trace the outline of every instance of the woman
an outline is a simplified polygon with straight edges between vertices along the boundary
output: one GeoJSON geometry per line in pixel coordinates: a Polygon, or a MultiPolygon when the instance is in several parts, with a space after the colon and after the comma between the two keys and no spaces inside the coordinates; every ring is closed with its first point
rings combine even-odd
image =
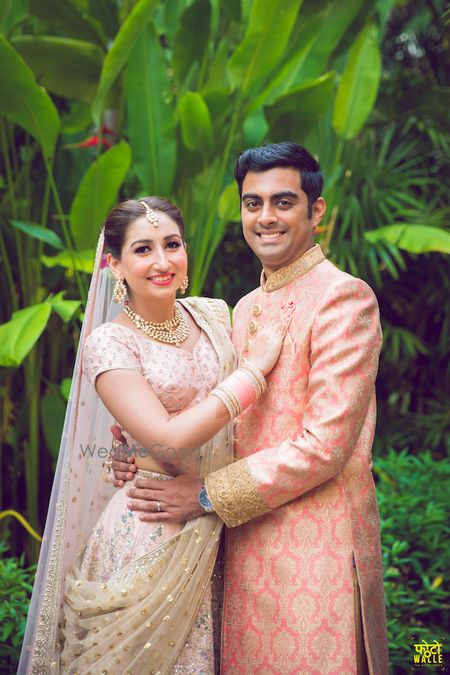
{"type": "Polygon", "coordinates": [[[183,238],[184,226],[180,211],[165,199],[152,197],[122,203],[108,215],[100,238],[76,364],[59,459],[20,665],[19,673],[124,673],[177,672],[214,673],[214,655],[210,582],[220,538],[221,521],[212,513],[185,523],[168,525],[142,523],[127,507],[125,491],[114,491],[110,484],[101,481],[101,458],[107,457],[113,418],[126,430],[127,440],[137,455],[138,475],[170,480],[167,465],[202,476],[232,461],[231,419],[251,404],[264,389],[264,376],[276,362],[290,317],[289,307],[279,321],[258,332],[247,353],[248,361],[235,372],[235,356],[229,336],[229,316],[226,304],[218,300],[195,298],[175,302],[176,291],[187,287],[187,257],[183,238]],[[110,312],[111,278],[101,264],[104,248],[107,264],[116,279],[113,294],[122,311],[115,318],[110,312]]]}

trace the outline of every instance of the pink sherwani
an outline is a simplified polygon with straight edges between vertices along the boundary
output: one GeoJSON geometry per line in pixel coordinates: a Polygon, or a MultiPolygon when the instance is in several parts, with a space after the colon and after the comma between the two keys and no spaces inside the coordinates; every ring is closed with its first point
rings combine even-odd
{"type": "Polygon", "coordinates": [[[207,491],[219,515],[230,528],[227,533],[222,674],[336,674],[364,672],[364,647],[371,675],[385,675],[388,671],[386,630],[377,502],[371,470],[371,451],[376,417],[375,384],[381,340],[378,306],[374,294],[364,282],[341,271],[325,259],[317,244],[296,262],[276,272],[239,302],[235,312],[234,341],[238,354],[257,325],[279,313],[282,302],[295,301],[296,308],[278,363],[267,379],[267,392],[237,420],[235,434],[235,462],[206,478],[207,491]]]}

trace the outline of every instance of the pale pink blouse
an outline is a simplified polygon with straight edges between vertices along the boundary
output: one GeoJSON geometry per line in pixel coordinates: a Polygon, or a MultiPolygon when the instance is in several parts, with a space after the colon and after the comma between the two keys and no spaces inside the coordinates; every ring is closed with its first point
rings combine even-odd
{"type": "Polygon", "coordinates": [[[168,412],[174,414],[204,399],[217,384],[219,368],[218,358],[207,335],[202,331],[192,353],[182,348],[153,341],[133,330],[116,323],[109,322],[101,325],[90,334],[86,340],[83,353],[83,371],[88,380],[93,383],[99,374],[108,370],[119,369],[130,369],[142,373],[168,412]]]}

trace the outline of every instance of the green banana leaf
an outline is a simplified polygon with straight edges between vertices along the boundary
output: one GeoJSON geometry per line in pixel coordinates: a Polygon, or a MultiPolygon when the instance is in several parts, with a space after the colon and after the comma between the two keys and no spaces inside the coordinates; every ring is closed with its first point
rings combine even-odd
{"type": "MultiPolygon", "coordinates": [[[[292,52],[292,54],[287,57],[269,80],[267,84],[261,92],[251,100],[248,111],[251,112],[258,109],[261,106],[266,106],[273,103],[282,96],[295,89],[307,80],[302,75],[303,65],[315,43],[316,37],[322,25],[324,18],[324,13],[320,13],[311,20],[301,22],[303,29],[295,40],[295,48],[292,52]]],[[[294,39],[292,35],[290,42],[294,39]]],[[[301,19],[302,13],[299,14],[301,19]]]]}
{"type": "Polygon", "coordinates": [[[178,82],[182,83],[193,63],[201,63],[208,45],[211,16],[211,6],[209,0],[197,0],[192,5],[185,10],[181,17],[180,27],[174,40],[173,47],[172,65],[178,82]]]}
{"type": "Polygon", "coordinates": [[[7,36],[14,27],[26,19],[28,15],[27,3],[23,0],[0,0],[0,34],[7,36]]]}
{"type": "Polygon", "coordinates": [[[62,291],[50,299],[49,301],[51,304],[53,310],[59,315],[62,320],[66,323],[72,319],[75,313],[80,306],[82,301],[76,300],[65,300],[64,297],[65,292],[62,291]]]}
{"type": "Polygon", "coordinates": [[[126,98],[128,113],[128,131],[133,157],[133,169],[138,177],[144,192],[148,194],[170,195],[175,174],[177,155],[174,106],[165,54],[152,24],[146,27],[137,40],[130,54],[125,74],[126,98]]]}
{"type": "Polygon", "coordinates": [[[197,92],[186,92],[180,99],[178,105],[178,111],[183,141],[187,149],[210,152],[213,144],[213,132],[211,118],[208,108],[201,94],[197,92]]]}
{"type": "Polygon", "coordinates": [[[20,56],[8,43],[4,38],[0,36],[0,114],[27,130],[37,141],[46,160],[50,160],[53,155],[60,127],[60,121],[58,113],[53,103],[46,93],[37,85],[32,72],[20,56]]]}
{"type": "Polygon", "coordinates": [[[14,367],[19,366],[31,350],[44,330],[46,326],[51,313],[51,304],[48,302],[43,302],[14,312],[10,320],[0,326],[0,366],[14,367]]]}
{"type": "Polygon", "coordinates": [[[80,39],[99,44],[103,46],[105,42],[105,37],[101,25],[86,13],[81,13],[74,3],[67,0],[29,0],[30,10],[30,14],[43,20],[46,25],[54,28],[56,34],[77,39],[80,39]]]}
{"type": "Polygon", "coordinates": [[[31,237],[44,242],[55,248],[59,249],[63,249],[63,244],[58,234],[51,230],[40,225],[32,223],[25,223],[20,221],[12,220],[10,222],[12,226],[31,237]]]}
{"type": "Polygon", "coordinates": [[[89,248],[95,248],[101,226],[108,212],[117,198],[117,194],[130,166],[131,160],[131,151],[129,146],[125,141],[121,141],[101,155],[89,168],[83,177],[70,209],[70,226],[76,249],[80,251],[89,248]]]}
{"type": "Polygon", "coordinates": [[[268,75],[275,67],[283,55],[303,0],[256,0],[252,3],[247,29],[243,40],[233,54],[229,62],[230,77],[235,88],[239,87],[244,95],[248,94],[255,82],[268,75]]]}
{"type": "Polygon", "coordinates": [[[364,125],[372,109],[376,99],[381,76],[381,59],[378,42],[378,31],[375,25],[369,23],[362,30],[351,48],[343,75],[338,88],[334,106],[332,123],[335,131],[341,138],[348,140],[354,138],[364,125]]]}
{"type": "Polygon", "coordinates": [[[226,223],[231,222],[240,222],[241,217],[240,208],[240,201],[237,186],[235,180],[223,190],[218,203],[218,214],[221,220],[225,221],[226,223]]]}
{"type": "Polygon", "coordinates": [[[93,99],[96,92],[104,55],[104,51],[97,45],[86,41],[43,35],[41,36],[23,36],[12,38],[11,44],[23,58],[32,70],[40,84],[53,94],[90,103],[93,99]]]}
{"type": "Polygon", "coordinates": [[[279,99],[272,105],[265,108],[265,114],[270,126],[271,139],[282,140],[287,137],[295,140],[302,141],[312,128],[316,127],[318,120],[326,114],[330,107],[334,91],[335,72],[330,72],[314,80],[303,84],[294,91],[287,94],[279,99]]]}
{"type": "Polygon", "coordinates": [[[307,80],[315,78],[321,75],[326,68],[331,56],[337,48],[356,18],[363,8],[364,0],[334,0],[327,5],[323,21],[307,57],[301,68],[300,73],[303,80],[307,80]]]}
{"type": "Polygon", "coordinates": [[[94,261],[95,253],[94,249],[87,249],[89,250],[74,251],[72,257],[69,251],[65,250],[54,256],[48,256],[44,254],[41,256],[41,260],[46,267],[51,268],[60,266],[68,270],[73,274],[74,266],[76,270],[90,274],[92,274],[94,266],[94,261]]]}
{"type": "Polygon", "coordinates": [[[103,111],[108,94],[126,63],[131,51],[142,32],[145,28],[152,17],[153,11],[158,4],[157,0],[139,0],[133,8],[119,30],[111,47],[104,60],[97,92],[92,107],[94,121],[100,126],[103,111]]]}
{"type": "Polygon", "coordinates": [[[423,225],[396,224],[390,225],[366,232],[365,237],[369,242],[374,243],[380,241],[385,241],[394,245],[401,249],[414,254],[428,253],[432,251],[450,254],[450,232],[439,228],[423,225]]]}

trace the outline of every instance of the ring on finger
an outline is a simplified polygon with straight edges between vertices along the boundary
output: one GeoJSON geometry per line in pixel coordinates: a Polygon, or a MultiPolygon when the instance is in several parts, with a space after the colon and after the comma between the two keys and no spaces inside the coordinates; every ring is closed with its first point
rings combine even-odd
{"type": "Polygon", "coordinates": [[[161,504],[159,500],[156,501],[157,508],[157,512],[161,512],[161,504]]]}
{"type": "Polygon", "coordinates": [[[108,472],[109,473],[111,472],[112,466],[112,460],[107,460],[104,465],[108,472]]]}

